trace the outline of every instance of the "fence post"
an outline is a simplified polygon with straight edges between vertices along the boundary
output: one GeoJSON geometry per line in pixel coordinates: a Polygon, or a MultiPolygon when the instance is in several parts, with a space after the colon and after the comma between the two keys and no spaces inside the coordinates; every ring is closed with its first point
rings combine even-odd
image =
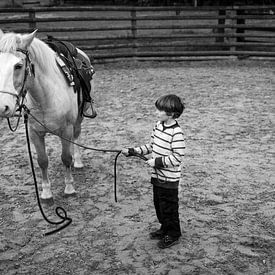
{"type": "MultiPolygon", "coordinates": [[[[218,18],[218,23],[217,34],[222,35],[222,34],[224,35],[225,31],[224,27],[222,28],[220,28],[220,25],[225,25],[225,19],[218,18]]],[[[226,16],[226,8],[224,9],[219,9],[218,12],[218,16],[226,16]]],[[[224,40],[224,36],[223,36],[219,36],[215,38],[216,42],[222,42],[223,44],[224,40]]]]}
{"type": "MultiPolygon", "coordinates": [[[[245,15],[245,11],[243,9],[239,8],[238,8],[236,12],[237,18],[236,23],[237,25],[242,24],[240,25],[245,25],[245,20],[244,18],[240,18],[237,16],[241,16],[245,15]]],[[[237,36],[238,34],[244,34],[245,32],[246,31],[242,28],[238,28],[237,26],[236,31],[237,36]]],[[[245,42],[245,38],[244,37],[240,37],[238,35],[237,39],[237,42],[245,42]]]]}
{"type": "Polygon", "coordinates": [[[35,13],[35,10],[31,10],[30,12],[29,10],[29,18],[30,20],[29,25],[29,29],[32,31],[36,29],[35,13]]]}
{"type": "MultiPolygon", "coordinates": [[[[233,17],[236,17],[236,8],[234,5],[230,11],[229,10],[231,19],[231,24],[234,25],[236,24],[236,19],[233,17]]],[[[230,31],[231,36],[232,35],[229,40],[230,43],[235,43],[236,41],[236,37],[234,35],[236,34],[236,30],[233,26],[230,31]]],[[[236,46],[232,45],[234,46],[230,46],[230,51],[236,51],[236,46]]]]}
{"type": "Polygon", "coordinates": [[[137,33],[137,25],[136,14],[136,10],[133,8],[131,11],[131,24],[132,40],[133,56],[136,57],[137,49],[136,39],[137,33]]]}

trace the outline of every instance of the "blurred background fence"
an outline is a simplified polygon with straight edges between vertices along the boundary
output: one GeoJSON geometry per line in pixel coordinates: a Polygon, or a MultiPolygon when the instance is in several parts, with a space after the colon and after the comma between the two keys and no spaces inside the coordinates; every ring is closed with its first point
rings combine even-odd
{"type": "Polygon", "coordinates": [[[234,56],[241,58],[254,57],[275,58],[275,6],[210,6],[196,7],[188,6],[142,7],[114,6],[44,7],[22,8],[0,8],[0,28],[4,31],[10,31],[24,33],[38,29],[38,38],[45,39],[48,34],[65,41],[70,41],[88,53],[97,62],[102,62],[124,58],[131,58],[141,60],[147,59],[162,60],[178,60],[187,58],[212,58],[234,56]]]}

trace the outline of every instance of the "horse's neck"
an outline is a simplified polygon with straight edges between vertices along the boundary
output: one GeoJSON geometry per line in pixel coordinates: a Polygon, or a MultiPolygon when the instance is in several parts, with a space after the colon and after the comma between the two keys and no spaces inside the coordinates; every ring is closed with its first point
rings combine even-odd
{"type": "Polygon", "coordinates": [[[49,80],[55,82],[54,75],[53,71],[55,71],[54,57],[53,52],[40,40],[36,39],[33,43],[33,45],[30,50],[31,52],[31,58],[33,62],[34,66],[34,72],[33,76],[29,77],[27,84],[28,96],[30,101],[29,103],[35,106],[39,105],[43,107],[43,106],[47,105],[48,101],[53,97],[53,91],[49,80]],[[53,62],[52,68],[48,69],[53,62]]]}
{"type": "Polygon", "coordinates": [[[49,86],[48,90],[45,81],[43,81],[43,77],[38,76],[38,73],[37,75],[31,82],[27,89],[27,94],[28,102],[32,108],[37,109],[43,110],[44,108],[48,108],[51,102],[54,97],[53,91],[49,86]]]}

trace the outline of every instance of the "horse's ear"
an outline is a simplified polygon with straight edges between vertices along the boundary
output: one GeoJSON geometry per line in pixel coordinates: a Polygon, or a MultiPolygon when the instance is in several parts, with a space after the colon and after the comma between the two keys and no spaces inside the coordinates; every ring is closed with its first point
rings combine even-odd
{"type": "Polygon", "coordinates": [[[22,49],[26,49],[30,46],[32,42],[35,37],[37,30],[35,30],[35,31],[29,34],[22,35],[21,42],[22,40],[21,44],[22,42],[21,47],[22,49]]]}

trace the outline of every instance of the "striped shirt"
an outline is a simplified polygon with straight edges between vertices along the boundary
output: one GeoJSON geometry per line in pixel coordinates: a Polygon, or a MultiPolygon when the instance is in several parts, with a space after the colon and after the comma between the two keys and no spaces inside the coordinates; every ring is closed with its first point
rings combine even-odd
{"type": "Polygon", "coordinates": [[[152,154],[152,158],[155,159],[155,166],[152,171],[152,176],[151,181],[154,185],[165,188],[178,188],[179,181],[181,174],[181,166],[183,159],[185,148],[185,144],[184,135],[181,128],[177,122],[170,126],[166,126],[161,122],[157,122],[153,129],[151,136],[151,143],[139,147],[133,148],[136,152],[143,155],[152,154]]]}

